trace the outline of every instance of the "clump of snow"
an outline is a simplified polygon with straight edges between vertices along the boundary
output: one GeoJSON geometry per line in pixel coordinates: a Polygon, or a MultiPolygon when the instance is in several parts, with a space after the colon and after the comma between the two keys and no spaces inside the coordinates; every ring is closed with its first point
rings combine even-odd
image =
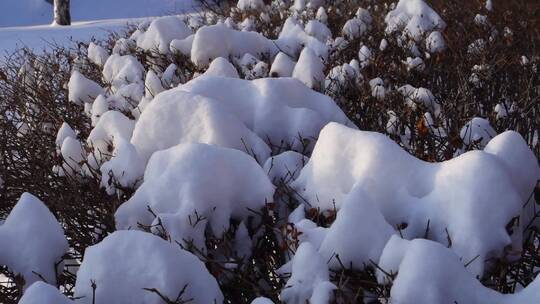
{"type": "Polygon", "coordinates": [[[107,60],[103,68],[103,77],[104,81],[111,84],[113,92],[117,91],[123,86],[131,84],[143,84],[144,69],[141,63],[134,57],[130,55],[126,55],[122,56],[117,54],[112,54],[107,60]]]}
{"type": "Polygon", "coordinates": [[[369,84],[371,88],[371,93],[372,97],[374,97],[379,100],[384,100],[388,91],[384,84],[384,82],[381,78],[377,77],[369,81],[369,84]]]}
{"type": "Polygon", "coordinates": [[[209,76],[217,76],[235,78],[239,78],[239,76],[238,72],[234,66],[226,59],[222,57],[218,57],[211,62],[208,68],[205,72],[204,75],[209,76]]]}
{"type": "Polygon", "coordinates": [[[55,287],[43,282],[39,281],[34,283],[26,290],[21,298],[18,303],[21,304],[72,304],[74,303],[65,296],[55,287]]]}
{"type": "MultiPolygon", "coordinates": [[[[519,191],[523,202],[527,202],[525,207],[527,208],[523,217],[520,222],[522,225],[527,226],[534,218],[535,213],[534,198],[531,194],[538,180],[540,180],[540,169],[537,159],[521,135],[514,131],[506,131],[491,139],[484,149],[485,152],[495,155],[504,163],[510,174],[515,186],[519,191]]],[[[536,218],[536,222],[531,224],[540,228],[540,220],[536,218]]]]}
{"type": "MultiPolygon", "coordinates": [[[[181,89],[172,89],[164,92],[155,97],[153,101],[146,107],[136,123],[131,137],[122,136],[132,143],[125,143],[133,148],[126,147],[127,156],[120,152],[113,158],[113,162],[105,165],[102,169],[104,180],[108,181],[108,177],[111,172],[116,176],[122,176],[127,182],[126,186],[133,184],[142,176],[145,165],[152,154],[157,151],[167,149],[181,143],[198,142],[236,149],[253,155],[262,162],[267,159],[270,154],[270,150],[266,144],[231,113],[225,104],[211,98],[189,93],[181,89]],[[127,159],[131,158],[140,166],[134,166],[122,158],[127,159]]],[[[114,188],[108,187],[110,193],[114,188]]]]}
{"type": "Polygon", "coordinates": [[[61,270],[62,263],[58,264],[68,249],[68,244],[61,226],[54,216],[38,198],[28,193],[24,193],[6,219],[0,227],[0,265],[6,265],[11,271],[24,277],[26,289],[33,283],[41,280],[40,276],[49,283],[56,284],[57,280],[56,276],[57,270],[61,270]]]}
{"type": "Polygon", "coordinates": [[[309,35],[316,38],[320,41],[324,43],[326,43],[332,36],[332,34],[329,28],[323,23],[317,20],[310,20],[307,24],[305,28],[305,32],[309,35]]]}
{"type": "Polygon", "coordinates": [[[373,263],[377,263],[386,243],[395,232],[391,225],[387,223],[377,206],[371,199],[362,187],[356,186],[347,197],[337,214],[336,220],[329,229],[320,247],[319,251],[326,261],[330,261],[330,268],[341,269],[342,265],[358,269],[362,269],[367,266],[374,267],[373,263]]]}
{"type": "Polygon", "coordinates": [[[268,175],[270,179],[275,183],[279,183],[281,181],[287,183],[297,178],[300,171],[307,162],[308,158],[300,153],[293,151],[287,151],[272,157],[266,160],[264,164],[263,169],[268,175]]]}
{"type": "Polygon", "coordinates": [[[255,299],[250,303],[253,304],[273,304],[275,303],[270,300],[270,299],[263,297],[259,297],[255,299]]]}
{"type": "Polygon", "coordinates": [[[299,81],[291,78],[269,78],[250,81],[239,79],[215,77],[199,77],[178,88],[179,89],[202,95],[219,101],[234,115],[261,138],[277,145],[281,143],[291,146],[293,150],[302,151],[307,148],[309,150],[311,145],[306,146],[305,140],[310,140],[317,137],[322,127],[332,120],[350,126],[354,126],[331,98],[311,90],[299,81]]]}
{"type": "Polygon", "coordinates": [[[292,261],[292,266],[291,276],[281,294],[281,300],[288,304],[298,304],[307,303],[320,304],[329,303],[332,298],[332,291],[337,287],[329,281],[329,272],[325,261],[323,258],[310,243],[306,242],[300,245],[297,250],[292,261]]]}
{"type": "Polygon", "coordinates": [[[138,228],[138,224],[151,225],[155,218],[148,210],[149,206],[158,217],[172,217],[174,221],[165,221],[164,225],[171,238],[180,242],[191,239],[197,247],[204,248],[204,229],[208,223],[215,235],[220,237],[229,227],[230,218],[245,220],[253,214],[247,209],[258,210],[273,200],[274,188],[265,173],[255,160],[245,153],[236,150],[203,144],[180,144],[172,148],[154,153],[149,162],[144,175],[144,182],[132,197],[118,209],[115,216],[118,229],[138,228]],[[196,217],[203,218],[201,222],[197,223],[196,217]]]}
{"type": "Polygon", "coordinates": [[[536,279],[526,288],[514,294],[501,294],[484,286],[467,271],[463,261],[454,252],[438,243],[426,240],[417,240],[409,241],[403,240],[394,235],[386,246],[380,262],[379,267],[387,273],[398,274],[394,279],[389,278],[379,270],[378,275],[380,283],[386,283],[392,280],[392,287],[390,293],[390,299],[392,303],[415,304],[442,303],[469,303],[473,304],[490,303],[506,303],[510,304],[527,303],[535,303],[540,297],[540,278],[536,279]]]}
{"type": "Polygon", "coordinates": [[[77,136],[75,132],[68,123],[64,122],[61,126],[57,133],[57,134],[55,142],[57,149],[60,150],[65,139],[69,137],[76,138],[77,138],[77,136]]]}
{"type": "Polygon", "coordinates": [[[95,295],[95,302],[101,302],[122,304],[142,303],[155,304],[164,302],[157,294],[144,289],[156,289],[163,295],[171,299],[176,299],[179,292],[186,287],[182,300],[189,300],[193,303],[223,303],[223,296],[215,279],[210,274],[203,263],[195,256],[177,246],[149,233],[137,231],[116,231],[97,244],[86,249],[83,261],[78,271],[75,289],[75,296],[80,298],[77,303],[85,304],[94,302],[92,283],[96,284],[95,295]]]}
{"type": "Polygon", "coordinates": [[[220,57],[228,58],[231,56],[241,58],[244,54],[249,53],[260,59],[264,55],[274,57],[278,52],[276,45],[270,40],[264,37],[262,34],[254,32],[243,32],[228,28],[226,25],[219,25],[205,26],[199,29],[194,36],[193,43],[191,50],[191,59],[194,64],[202,67],[207,66],[214,59],[220,57]]]}
{"type": "Polygon", "coordinates": [[[358,56],[359,59],[362,64],[362,67],[368,66],[372,60],[373,55],[371,49],[365,45],[362,45],[362,46],[359,51],[358,56]]]}
{"type": "Polygon", "coordinates": [[[149,70],[146,75],[145,80],[145,97],[151,99],[161,92],[165,90],[162,83],[160,78],[158,77],[154,71],[150,70],[149,70]]]}
{"type": "Polygon", "coordinates": [[[427,37],[426,42],[426,49],[431,53],[438,53],[443,52],[446,48],[446,43],[442,34],[438,31],[434,31],[427,37]]]}
{"type": "Polygon", "coordinates": [[[342,34],[350,40],[352,40],[364,36],[371,27],[372,19],[371,14],[365,9],[359,8],[354,18],[347,21],[344,25],[342,29],[342,34]]]}
{"type": "Polygon", "coordinates": [[[278,38],[273,43],[278,46],[280,51],[282,51],[296,58],[304,48],[310,48],[315,54],[315,55],[323,60],[326,60],[328,56],[328,46],[324,43],[318,40],[318,39],[307,34],[301,22],[292,16],[286,19],[278,38]]]}
{"type": "Polygon", "coordinates": [[[431,91],[425,88],[416,88],[410,85],[405,85],[397,89],[399,93],[400,92],[405,99],[407,105],[412,108],[416,110],[417,105],[421,105],[436,116],[439,116],[441,111],[441,106],[439,102],[432,93],[431,91]]]}
{"type": "Polygon", "coordinates": [[[159,18],[153,20],[147,30],[137,38],[137,46],[146,51],[156,50],[160,53],[165,54],[169,53],[171,41],[175,39],[181,40],[186,38],[192,34],[191,30],[179,16],[167,16],[159,18]]]}
{"type": "Polygon", "coordinates": [[[293,73],[296,63],[290,56],[282,52],[279,52],[272,63],[271,68],[269,74],[272,77],[291,77],[293,73]]]}
{"type": "Polygon", "coordinates": [[[53,170],[57,172],[61,176],[73,176],[81,171],[81,164],[84,159],[84,152],[82,147],[82,143],[74,137],[66,137],[62,143],[62,145],[60,149],[60,153],[64,162],[61,167],[54,167],[53,170]]]}
{"type": "Polygon", "coordinates": [[[477,144],[481,147],[486,146],[491,139],[497,135],[496,131],[492,127],[489,121],[487,119],[476,117],[470,121],[465,124],[462,128],[460,132],[460,137],[465,145],[469,146],[473,144],[477,144]]]}
{"type": "MultiPolygon", "coordinates": [[[[380,134],[353,130],[335,123],[331,123],[322,130],[309,162],[292,185],[301,196],[310,203],[312,207],[324,210],[340,209],[356,184],[364,188],[379,207],[386,221],[394,227],[402,227],[402,235],[407,238],[425,237],[426,226],[430,225],[428,238],[446,244],[450,238],[452,242],[452,249],[467,261],[479,256],[468,268],[472,273],[481,274],[484,268],[484,261],[489,257],[504,257],[506,246],[512,245],[512,251],[521,251],[520,244],[512,243],[511,237],[505,228],[512,219],[522,214],[521,188],[516,187],[515,178],[499,158],[490,153],[478,151],[471,151],[449,161],[434,164],[421,161],[409,155],[390,139],[380,134]]],[[[522,229],[517,229],[513,234],[520,235],[522,229]]]]}
{"type": "Polygon", "coordinates": [[[94,128],[92,130],[87,139],[88,145],[93,148],[93,153],[92,157],[94,157],[98,163],[108,160],[112,154],[112,149],[117,145],[117,141],[121,139],[128,140],[130,139],[134,128],[135,122],[131,120],[121,113],[117,111],[106,111],[101,117],[94,128]]]}
{"type": "Polygon", "coordinates": [[[97,96],[104,93],[104,89],[100,85],[84,76],[78,71],[74,70],[71,75],[70,79],[68,83],[68,100],[75,103],[79,105],[83,105],[86,103],[92,103],[97,96]]]}
{"type": "Polygon", "coordinates": [[[255,11],[263,9],[265,5],[263,0],[239,0],[237,3],[237,8],[242,11],[255,11]]]}
{"type": "Polygon", "coordinates": [[[437,30],[445,30],[446,24],[437,13],[422,0],[400,0],[394,10],[390,11],[385,18],[385,21],[387,25],[386,32],[390,34],[396,32],[400,32],[405,37],[409,37],[415,41],[420,41],[425,34],[437,30]]]}
{"type": "Polygon", "coordinates": [[[293,71],[292,77],[297,79],[304,83],[307,87],[317,90],[321,90],[322,86],[325,76],[324,75],[324,65],[320,58],[316,56],[314,52],[307,46],[301,53],[297,63],[293,71]]]}
{"type": "Polygon", "coordinates": [[[99,45],[96,44],[92,42],[91,41],[88,47],[88,59],[93,63],[101,67],[104,65],[107,60],[109,56],[109,55],[108,51],[99,45]]]}
{"type": "Polygon", "coordinates": [[[179,53],[184,55],[185,56],[191,56],[191,53],[195,36],[195,34],[193,34],[183,39],[173,39],[170,44],[169,48],[170,48],[171,53],[179,53]]]}

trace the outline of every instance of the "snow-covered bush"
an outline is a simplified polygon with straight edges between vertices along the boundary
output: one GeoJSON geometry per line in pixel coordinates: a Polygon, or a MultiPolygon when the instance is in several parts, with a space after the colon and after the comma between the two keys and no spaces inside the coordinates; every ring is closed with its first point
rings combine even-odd
{"type": "Polygon", "coordinates": [[[539,301],[537,272],[540,262],[539,166],[538,40],[532,11],[517,4],[463,1],[429,2],[421,0],[367,1],[338,0],[208,1],[198,14],[153,18],[102,41],[81,42],[73,49],[60,46],[39,56],[23,49],[0,66],[0,272],[0,303],[187,303],[388,303],[485,302],[532,303],[539,301]]]}

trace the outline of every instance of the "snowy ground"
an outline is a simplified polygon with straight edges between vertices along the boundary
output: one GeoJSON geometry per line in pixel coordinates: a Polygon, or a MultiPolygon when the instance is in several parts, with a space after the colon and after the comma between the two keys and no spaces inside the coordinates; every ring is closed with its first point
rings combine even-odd
{"type": "Polygon", "coordinates": [[[129,24],[140,22],[148,18],[139,18],[127,19],[116,19],[76,22],[72,26],[64,27],[45,25],[30,26],[10,27],[0,28],[0,51],[2,55],[9,54],[15,50],[22,47],[27,47],[39,51],[51,44],[68,44],[72,41],[85,41],[94,38],[98,39],[103,38],[113,31],[120,31],[129,24]]]}
{"type": "Polygon", "coordinates": [[[52,43],[65,44],[71,41],[85,41],[94,38],[102,38],[112,31],[122,30],[126,25],[140,22],[149,17],[183,13],[193,11],[195,4],[193,0],[99,0],[91,1],[77,0],[71,1],[71,10],[73,25],[66,27],[51,26],[53,15],[52,6],[44,0],[1,0],[0,5],[0,52],[1,56],[8,54],[21,47],[28,47],[36,51],[40,51],[52,43]]]}

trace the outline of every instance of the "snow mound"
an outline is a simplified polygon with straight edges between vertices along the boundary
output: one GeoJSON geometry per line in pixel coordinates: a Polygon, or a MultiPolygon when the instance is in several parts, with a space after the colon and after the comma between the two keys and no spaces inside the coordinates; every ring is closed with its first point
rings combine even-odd
{"type": "Polygon", "coordinates": [[[93,103],[96,97],[104,93],[104,89],[100,85],[84,76],[78,71],[74,70],[71,75],[70,79],[68,83],[68,100],[79,105],[84,105],[84,103],[93,103]]]}
{"type": "MultiPolygon", "coordinates": [[[[142,176],[145,165],[154,152],[167,149],[181,143],[203,143],[236,149],[251,154],[263,163],[270,156],[270,149],[263,140],[251,131],[231,113],[225,105],[213,99],[183,91],[179,89],[173,89],[161,93],[147,106],[136,123],[133,132],[133,136],[126,137],[127,132],[120,136],[130,141],[131,148],[126,147],[125,152],[116,154],[111,163],[105,164],[102,169],[104,181],[112,170],[115,176],[125,178],[126,186],[130,186],[142,176]],[[132,163],[126,160],[131,158],[141,165],[133,167],[132,163]]],[[[92,138],[102,138],[111,139],[111,129],[106,132],[100,132],[100,136],[92,134],[92,138]]],[[[109,186],[109,192],[113,191],[109,186]]],[[[127,122],[121,124],[126,126],[127,122]]]]}
{"type": "Polygon", "coordinates": [[[92,281],[96,283],[95,301],[105,303],[130,304],[135,303],[156,304],[163,303],[162,299],[155,293],[144,289],[155,289],[170,299],[176,299],[180,290],[186,287],[182,300],[194,299],[189,303],[223,303],[223,296],[216,281],[210,274],[203,263],[195,256],[177,246],[149,233],[137,231],[116,231],[97,244],[86,249],[83,261],[78,271],[75,289],[75,297],[81,297],[77,302],[82,304],[93,303],[92,281]]]}
{"type": "Polygon", "coordinates": [[[104,65],[107,60],[109,56],[109,54],[107,50],[99,45],[96,44],[92,42],[91,41],[88,47],[88,59],[93,63],[101,67],[104,65]]]}
{"type": "Polygon", "coordinates": [[[316,56],[314,52],[308,47],[303,49],[293,71],[292,77],[297,79],[304,83],[306,86],[315,90],[319,90],[322,88],[324,79],[325,78],[324,71],[324,65],[320,58],[316,56]]]}
{"type": "Polygon", "coordinates": [[[388,13],[388,15],[384,18],[387,25],[386,32],[390,34],[396,32],[401,32],[403,36],[412,38],[413,40],[418,41],[422,39],[428,33],[435,30],[445,30],[446,24],[437,13],[422,0],[400,0],[395,9],[388,13]]]}
{"type": "Polygon", "coordinates": [[[479,256],[468,268],[472,273],[479,274],[483,272],[485,259],[492,256],[505,257],[507,253],[506,246],[512,245],[511,252],[520,252],[522,227],[509,234],[505,228],[515,217],[522,216],[522,194],[516,184],[516,179],[510,172],[520,175],[517,171],[509,170],[502,159],[490,153],[479,151],[472,151],[443,163],[427,163],[412,157],[387,137],[377,133],[357,131],[335,123],[331,123],[322,130],[310,160],[292,185],[304,199],[310,203],[311,207],[332,210],[336,206],[339,210],[354,187],[360,187],[368,191],[373,201],[377,204],[386,221],[394,227],[402,229],[401,233],[407,238],[427,237],[436,241],[446,244],[451,240],[453,250],[468,262],[479,256]]]}
{"type": "Polygon", "coordinates": [[[321,304],[329,303],[332,298],[332,290],[336,289],[335,285],[329,281],[329,272],[325,261],[312,244],[305,242],[300,245],[296,252],[292,261],[292,271],[291,276],[281,294],[281,300],[288,304],[300,304],[304,303],[321,304]]]}
{"type": "Polygon", "coordinates": [[[354,126],[331,98],[313,91],[297,80],[289,78],[267,78],[250,81],[238,79],[215,77],[199,77],[178,88],[180,89],[212,98],[224,104],[231,113],[236,116],[250,129],[260,137],[276,145],[290,145],[295,150],[302,151],[305,147],[307,140],[311,141],[316,138],[323,126],[332,121],[351,126],[354,126]],[[299,140],[299,135],[306,140],[299,140]]]}
{"type": "Polygon", "coordinates": [[[145,33],[141,33],[137,40],[137,46],[146,51],[156,50],[163,54],[169,54],[170,44],[173,39],[177,39],[181,40],[186,38],[192,34],[191,30],[179,16],[167,16],[153,20],[145,33]]]}
{"type": "Polygon", "coordinates": [[[144,182],[132,197],[118,209],[115,216],[117,229],[137,228],[138,224],[149,225],[156,219],[147,209],[151,208],[158,218],[164,217],[164,225],[171,238],[180,242],[191,239],[200,248],[204,248],[204,229],[208,221],[214,234],[219,237],[229,228],[230,218],[244,220],[251,216],[250,210],[260,210],[268,202],[273,202],[274,188],[265,173],[255,160],[245,153],[236,150],[203,144],[181,144],[172,148],[154,153],[149,162],[144,175],[144,182]],[[203,219],[200,223],[197,218],[203,219]]]}
{"type": "Polygon", "coordinates": [[[203,67],[207,66],[214,59],[220,57],[228,58],[233,57],[241,58],[243,55],[248,53],[261,59],[264,54],[273,57],[279,52],[276,46],[271,40],[265,38],[261,33],[251,32],[237,31],[222,24],[206,26],[199,29],[194,36],[193,43],[191,50],[191,61],[198,66],[203,67]]]}
{"type": "Polygon", "coordinates": [[[203,75],[208,76],[228,77],[231,78],[240,78],[237,70],[226,58],[218,57],[211,62],[208,68],[203,75]]]}
{"type": "Polygon", "coordinates": [[[497,135],[496,131],[493,128],[488,120],[480,117],[475,117],[470,121],[466,123],[463,127],[460,132],[460,137],[466,146],[477,144],[481,147],[485,147],[491,139],[497,135]]]}
{"type": "Polygon", "coordinates": [[[18,303],[21,304],[73,304],[73,302],[66,297],[55,287],[46,283],[42,282],[36,282],[27,289],[21,298],[18,303]]]}
{"type": "MultiPolygon", "coordinates": [[[[514,294],[501,294],[484,286],[467,271],[459,257],[449,249],[437,243],[426,240],[417,240],[409,241],[403,240],[394,235],[386,246],[380,262],[379,267],[388,273],[397,273],[397,277],[394,279],[390,294],[391,303],[412,304],[445,303],[468,303],[472,304],[491,303],[504,303],[508,304],[529,303],[536,303],[540,298],[540,276],[526,288],[514,294]]],[[[379,281],[387,283],[391,279],[378,270],[379,281]]]]}
{"type": "Polygon", "coordinates": [[[3,224],[0,224],[0,265],[6,265],[11,271],[24,277],[25,283],[25,288],[40,280],[40,276],[51,284],[56,284],[56,266],[68,249],[68,245],[62,228],[54,216],[38,198],[28,193],[23,193],[19,200],[3,224]]]}
{"type": "Polygon", "coordinates": [[[117,92],[123,86],[131,84],[143,84],[144,69],[141,63],[134,57],[130,55],[126,55],[122,56],[117,54],[112,54],[107,60],[103,68],[103,78],[106,83],[110,83],[113,92],[117,92]]]}
{"type": "Polygon", "coordinates": [[[264,171],[268,174],[269,178],[275,183],[283,182],[287,183],[297,178],[301,170],[308,160],[306,156],[294,151],[285,151],[285,152],[267,159],[263,167],[264,171]]]}
{"type": "Polygon", "coordinates": [[[365,191],[365,190],[357,186],[347,197],[341,209],[338,211],[336,219],[329,229],[321,245],[319,251],[326,261],[330,261],[330,267],[339,270],[343,265],[357,269],[362,269],[366,266],[373,267],[373,263],[378,263],[380,257],[386,243],[395,232],[393,228],[386,221],[380,211],[365,191]]]}

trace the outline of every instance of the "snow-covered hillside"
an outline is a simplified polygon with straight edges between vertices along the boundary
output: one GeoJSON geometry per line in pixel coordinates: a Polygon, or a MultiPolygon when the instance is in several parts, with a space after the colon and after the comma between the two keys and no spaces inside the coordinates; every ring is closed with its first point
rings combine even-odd
{"type": "MultiPolygon", "coordinates": [[[[470,22],[484,29],[466,38],[454,39],[463,25],[450,18],[456,7],[437,11],[422,0],[401,0],[391,4],[360,7],[356,1],[282,0],[267,3],[261,0],[240,0],[234,7],[201,15],[177,15],[138,20],[133,30],[112,41],[93,41],[75,51],[16,58],[1,75],[0,127],[5,128],[1,157],[0,194],[18,202],[11,208],[0,208],[7,215],[0,223],[0,275],[7,276],[6,298],[15,303],[76,304],[191,303],[311,304],[352,303],[432,304],[436,303],[503,304],[540,303],[540,239],[538,135],[540,107],[537,102],[540,57],[526,48],[518,49],[521,20],[514,23],[496,18],[491,1],[484,2],[470,22]],[[499,90],[501,79],[520,84],[518,91],[509,86],[499,90]],[[508,52],[508,63],[495,57],[491,50],[508,52]],[[490,22],[504,22],[503,34],[490,22]]],[[[80,24],[67,28],[30,27],[28,35],[65,35],[69,30],[83,39],[101,25],[113,29],[121,25],[119,20],[80,24]]],[[[150,1],[126,13],[131,17],[142,17],[150,1]]],[[[117,17],[114,12],[93,10],[102,17],[117,17]]],[[[89,9],[74,0],[75,18],[79,9],[89,9]]]]}
{"type": "MultiPolygon", "coordinates": [[[[154,16],[161,16],[171,14],[177,14],[192,10],[195,6],[197,2],[190,0],[94,0],[90,1],[86,0],[70,0],[71,16],[73,21],[85,21],[106,19],[135,18],[154,16]]],[[[51,24],[53,19],[53,7],[47,0],[2,0],[0,3],[0,27],[26,26],[51,24]]]]}

